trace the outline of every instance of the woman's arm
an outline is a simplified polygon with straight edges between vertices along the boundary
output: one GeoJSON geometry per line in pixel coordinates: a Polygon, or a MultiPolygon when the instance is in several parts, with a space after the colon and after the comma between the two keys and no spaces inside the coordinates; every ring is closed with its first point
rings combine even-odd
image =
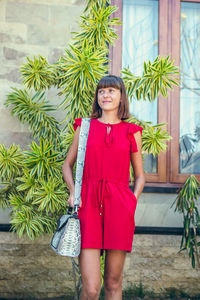
{"type": "Polygon", "coordinates": [[[141,144],[142,146],[141,136],[140,132],[138,132],[134,134],[135,139],[137,144],[138,152],[131,153],[131,163],[133,168],[135,181],[134,188],[134,193],[137,199],[138,199],[144,187],[145,182],[145,178],[143,168],[143,163],[141,151],[141,144]]]}
{"type": "Polygon", "coordinates": [[[69,189],[70,193],[70,195],[68,201],[69,204],[72,208],[74,205],[74,198],[75,186],[73,178],[73,167],[75,162],[77,158],[78,146],[79,139],[80,127],[78,127],[75,132],[72,144],[68,152],[67,156],[65,160],[62,168],[63,174],[64,179],[69,189]]]}

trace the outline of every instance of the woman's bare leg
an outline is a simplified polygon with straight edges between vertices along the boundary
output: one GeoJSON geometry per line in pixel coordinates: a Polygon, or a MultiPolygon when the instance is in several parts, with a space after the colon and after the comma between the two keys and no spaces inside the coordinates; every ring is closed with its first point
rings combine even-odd
{"type": "Polygon", "coordinates": [[[82,249],[79,258],[79,262],[82,279],[82,287],[81,300],[98,300],[101,288],[101,276],[100,255],[100,250],[98,249],[82,249]]]}
{"type": "Polygon", "coordinates": [[[126,255],[126,251],[116,250],[106,250],[106,251],[104,278],[105,299],[106,300],[121,300],[122,298],[122,277],[124,264],[126,255]]]}

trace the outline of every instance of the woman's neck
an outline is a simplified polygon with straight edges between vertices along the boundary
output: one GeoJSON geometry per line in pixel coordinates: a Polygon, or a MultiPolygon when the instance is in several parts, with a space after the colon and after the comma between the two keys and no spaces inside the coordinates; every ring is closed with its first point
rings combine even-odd
{"type": "Polygon", "coordinates": [[[119,117],[117,115],[102,113],[102,115],[99,119],[98,117],[99,121],[100,121],[104,123],[116,124],[117,123],[121,122],[121,118],[120,120],[119,117]]]}

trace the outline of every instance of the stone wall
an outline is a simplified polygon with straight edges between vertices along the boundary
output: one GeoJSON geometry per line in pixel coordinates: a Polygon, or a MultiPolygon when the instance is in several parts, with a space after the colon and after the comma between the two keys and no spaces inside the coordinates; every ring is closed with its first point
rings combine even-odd
{"type": "MultiPolygon", "coordinates": [[[[11,233],[2,233],[0,235],[0,297],[13,299],[17,297],[27,299],[34,297],[38,298],[57,297],[65,295],[72,294],[74,288],[71,267],[71,262],[69,258],[57,256],[49,247],[50,237],[43,237],[34,242],[24,239],[20,239],[11,233]]],[[[139,285],[141,281],[143,286],[149,290],[159,293],[163,293],[166,289],[173,288],[187,292],[191,295],[200,294],[200,287],[199,283],[200,275],[200,271],[192,269],[189,259],[185,253],[178,253],[181,236],[139,235],[135,235],[133,245],[133,251],[127,256],[124,273],[123,287],[125,288],[135,284],[139,285]]]]}
{"type": "MultiPolygon", "coordinates": [[[[5,0],[1,0],[0,3],[0,91],[0,144],[4,143],[8,146],[13,143],[21,145],[22,147],[28,144],[31,138],[28,129],[15,118],[11,116],[9,110],[5,108],[4,104],[8,93],[11,92],[11,87],[22,88],[21,83],[19,69],[22,63],[26,63],[26,56],[33,58],[33,55],[38,56],[39,54],[46,57],[50,63],[54,63],[64,53],[64,49],[68,44],[71,38],[71,32],[79,30],[79,17],[83,11],[86,2],[79,0],[5,0]]],[[[47,92],[47,98],[57,106],[62,100],[57,95],[57,91],[53,89],[47,92]]],[[[60,112],[55,116],[60,117],[60,112]]]]}

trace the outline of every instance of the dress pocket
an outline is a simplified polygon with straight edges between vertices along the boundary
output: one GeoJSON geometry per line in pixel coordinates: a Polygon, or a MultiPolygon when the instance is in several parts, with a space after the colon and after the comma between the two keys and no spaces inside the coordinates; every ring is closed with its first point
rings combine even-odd
{"type": "Polygon", "coordinates": [[[128,192],[130,196],[131,202],[133,206],[132,210],[134,213],[137,205],[137,199],[135,195],[130,188],[128,188],[128,192]]]}
{"type": "Polygon", "coordinates": [[[137,199],[133,192],[129,189],[131,188],[125,188],[123,194],[123,198],[121,198],[121,202],[126,209],[132,214],[130,215],[134,215],[137,204],[137,199]]]}

